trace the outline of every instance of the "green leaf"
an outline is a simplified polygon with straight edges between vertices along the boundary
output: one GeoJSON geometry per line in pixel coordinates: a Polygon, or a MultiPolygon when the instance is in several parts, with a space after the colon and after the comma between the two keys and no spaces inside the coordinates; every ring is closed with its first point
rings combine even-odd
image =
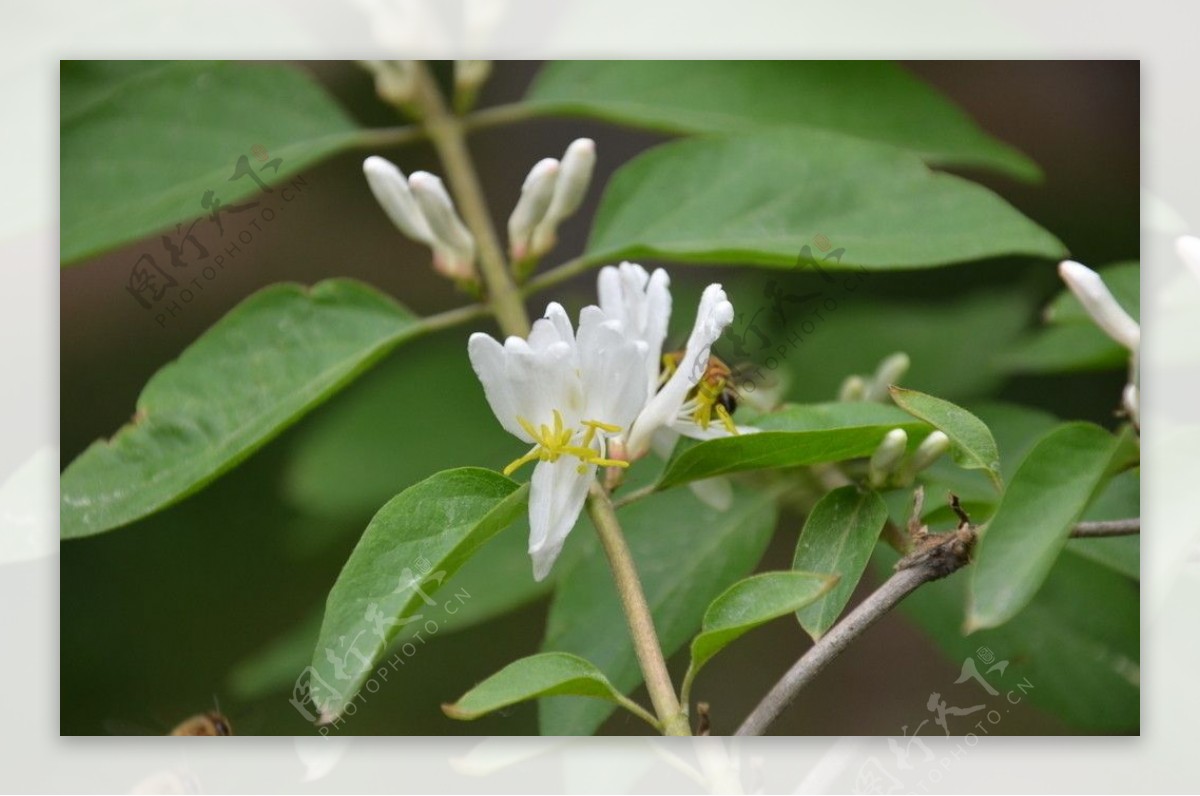
{"type": "MultiPolygon", "coordinates": [[[[735,489],[734,503],[728,511],[718,512],[706,507],[688,489],[652,497],[620,509],[618,514],[640,576],[662,648],[668,657],[681,647],[699,630],[706,607],[716,596],[752,570],[765,551],[775,526],[776,508],[771,496],[735,489]]],[[[567,652],[587,658],[601,668],[620,692],[628,693],[643,680],[607,560],[590,529],[584,538],[586,547],[572,565],[562,573],[550,610],[542,650],[567,652]]],[[[557,699],[539,704],[542,735],[586,735],[594,733],[611,711],[611,707],[593,700],[557,699]]]]}
{"type": "Polygon", "coordinates": [[[839,578],[835,586],[817,600],[797,612],[797,618],[802,626],[816,642],[837,621],[863,574],[888,516],[887,507],[878,494],[872,491],[860,492],[856,486],[845,486],[827,493],[811,510],[799,538],[793,561],[794,570],[834,573],[839,578]]]}
{"type": "MultiPolygon", "coordinates": [[[[523,701],[554,696],[577,696],[601,699],[626,707],[632,704],[615,688],[598,668],[586,660],[577,656],[558,652],[538,654],[517,660],[473,688],[452,705],[443,705],[443,711],[452,719],[471,720],[523,701]]],[[[658,723],[641,708],[635,714],[646,719],[654,726],[658,723]]]]}
{"type": "Polygon", "coordinates": [[[691,663],[688,675],[688,682],[719,652],[746,633],[772,620],[799,610],[819,599],[838,583],[838,576],[798,571],[761,573],[736,583],[715,599],[709,606],[704,615],[701,632],[693,641],[691,647],[691,663]]]}
{"type": "Polygon", "coordinates": [[[337,717],[373,673],[373,668],[391,641],[406,624],[418,621],[425,614],[446,610],[431,597],[480,547],[515,520],[527,507],[528,489],[493,471],[472,467],[441,472],[407,489],[383,506],[371,521],[342,570],[329,595],[321,631],[313,657],[308,690],[324,721],[337,717]]]}
{"type": "Polygon", "coordinates": [[[230,181],[239,158],[264,151],[271,160],[280,159],[277,169],[260,172],[259,158],[248,161],[263,182],[281,182],[328,155],[350,145],[363,134],[354,123],[303,71],[280,65],[190,61],[98,62],[66,61],[61,70],[60,142],[62,179],[60,256],[64,264],[77,262],[182,221],[209,216],[201,197],[210,189],[224,205],[235,204],[258,191],[258,184],[248,176],[230,181]]]}
{"type": "Polygon", "coordinates": [[[1063,244],[989,190],[958,177],[930,171],[916,156],[882,145],[819,132],[786,129],[738,136],[688,139],[658,146],[622,166],[609,182],[602,199],[584,256],[599,263],[628,257],[699,262],[741,263],[780,268],[796,268],[803,248],[824,235],[843,256],[822,260],[826,265],[880,270],[925,267],[1017,254],[1056,258],[1065,255],[1063,244]]]}
{"type": "Polygon", "coordinates": [[[1065,544],[1071,530],[1105,478],[1126,456],[1128,441],[1089,423],[1074,423],[1062,425],[1042,438],[1019,466],[995,514],[982,532],[971,571],[970,605],[967,618],[967,631],[998,626],[1013,618],[1036,594],[1065,544]]]}
{"type": "Polygon", "coordinates": [[[869,456],[888,432],[895,428],[902,428],[912,436],[929,431],[927,425],[894,408],[880,403],[837,403],[791,406],[759,418],[756,422],[761,432],[706,441],[692,445],[679,445],[668,463],[658,486],[665,489],[696,480],[739,471],[818,464],[869,456]]]}
{"type": "Polygon", "coordinates": [[[952,443],[952,457],[963,468],[985,470],[998,491],[1004,489],[1000,469],[1000,458],[996,443],[988,427],[977,417],[966,410],[948,401],[913,390],[892,386],[890,390],[892,398],[898,406],[914,416],[927,422],[947,435],[952,443]]]}
{"type": "Polygon", "coordinates": [[[1037,166],[1012,148],[987,136],[950,102],[893,63],[881,61],[567,61],[548,64],[539,74],[525,100],[540,112],[589,116],[668,132],[685,133],[742,132],[777,126],[794,126],[831,131],[890,144],[918,153],[932,163],[991,168],[1026,180],[1039,177],[1037,166]]]}
{"type": "MultiPolygon", "coordinates": [[[[968,705],[994,700],[1001,704],[1009,692],[1057,715],[1081,731],[1136,734],[1140,717],[1139,598],[1137,583],[1109,569],[1080,557],[1061,555],[1039,592],[1011,622],[963,636],[965,595],[968,578],[960,575],[924,584],[901,603],[900,609],[923,629],[946,651],[956,668],[985,648],[996,661],[1008,660],[1006,671],[987,674],[988,665],[977,659],[978,669],[1001,695],[992,698],[972,682],[946,687],[962,697],[951,704],[968,705]],[[1032,688],[1018,689],[1017,684],[1027,682],[1032,688]]],[[[881,573],[889,573],[898,555],[882,545],[877,548],[881,573]]],[[[971,730],[951,724],[952,732],[960,734],[971,730]]],[[[924,711],[924,696],[913,709],[924,711]]],[[[952,693],[939,688],[948,700],[952,693]]]]}
{"type": "MultiPolygon", "coordinates": [[[[1015,373],[1051,373],[1126,368],[1129,358],[1128,352],[1098,328],[1073,293],[1064,287],[1046,308],[1043,314],[1046,326],[1015,341],[998,359],[998,365],[1005,371],[1015,373]]],[[[1121,307],[1135,319],[1139,319],[1140,287],[1140,268],[1137,262],[1124,262],[1100,269],[1099,273],[1121,307]]]]}
{"type": "Polygon", "coordinates": [[[308,288],[290,284],[273,286],[255,294],[230,312],[173,361],[153,376],[139,397],[133,421],[107,441],[96,441],[68,466],[61,478],[61,531],[63,539],[86,536],[114,529],[178,502],[225,473],[349,381],[398,343],[418,333],[422,327],[406,309],[364,284],[348,280],[329,280],[308,288]]]}

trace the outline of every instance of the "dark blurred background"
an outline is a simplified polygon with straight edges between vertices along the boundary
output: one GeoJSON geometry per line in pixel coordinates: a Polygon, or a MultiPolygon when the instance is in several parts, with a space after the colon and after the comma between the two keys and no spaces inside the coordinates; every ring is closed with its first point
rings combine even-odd
{"type": "MultiPolygon", "coordinates": [[[[373,510],[413,480],[444,466],[508,461],[512,442],[484,427],[469,452],[434,452],[407,431],[415,424],[442,425],[484,409],[465,358],[465,328],[398,349],[374,371],[202,493],[131,528],[63,545],[61,559],[61,733],[102,734],[139,726],[155,734],[219,699],[236,724],[252,733],[287,734],[312,732],[287,703],[291,679],[247,676],[232,686],[229,673],[277,637],[284,672],[291,672],[287,633],[296,647],[373,510]]],[[[394,231],[361,178],[361,151],[340,155],[306,172],[306,185],[286,211],[173,318],[160,325],[123,290],[130,263],[148,246],[145,240],[61,273],[61,443],[63,464],[128,420],[145,381],[249,293],[273,283],[347,276],[369,282],[424,315],[465,302],[427,267],[428,253],[394,231]]],[[[989,133],[1027,153],[1046,173],[1042,184],[1025,184],[985,173],[961,172],[994,190],[1066,243],[1074,258],[1094,266],[1139,257],[1139,65],[1135,62],[908,62],[905,67],[947,95],[989,133]]],[[[870,276],[861,306],[839,313],[838,328],[879,328],[848,347],[828,327],[790,364],[790,398],[829,401],[845,374],[870,370],[879,358],[901,347],[915,358],[910,384],[961,401],[995,396],[1110,425],[1122,373],[1011,376],[989,365],[997,350],[1037,323],[1037,311],[1058,288],[1053,263],[1005,259],[934,270],[870,276]],[[933,315],[944,319],[940,326],[915,323],[933,315]]],[[[925,697],[957,678],[960,664],[947,658],[900,614],[884,621],[806,691],[773,731],[796,734],[894,734],[925,717],[925,697]]],[[[502,619],[435,639],[357,713],[343,731],[356,734],[536,733],[532,705],[472,724],[451,723],[436,707],[504,664],[538,648],[547,602],[543,598],[502,619]]],[[[589,220],[612,171],[664,137],[586,120],[540,120],[475,133],[470,142],[498,225],[502,227],[529,166],[585,134],[598,142],[599,168],[584,208],[563,227],[549,266],[583,250],[589,220]]],[[[727,733],[807,644],[794,627],[774,627],[751,634],[712,663],[703,680],[723,689],[714,732],[727,733]]],[[[365,126],[400,124],[392,110],[376,100],[369,76],[352,63],[301,63],[365,126]]],[[[766,277],[784,280],[785,289],[804,290],[803,275],[673,266],[670,275],[684,295],[723,280],[738,306],[760,301],[766,277]]],[[[540,65],[533,62],[500,62],[481,96],[480,106],[518,100],[540,65]]],[[[1024,706],[996,730],[1005,734],[1052,734],[1072,731],[1050,715],[1024,706]]],[[[786,517],[762,568],[787,568],[801,518],[786,517]]],[[[428,145],[379,152],[406,170],[441,171],[428,145]]],[[[594,273],[563,286],[554,296],[574,308],[594,297],[594,273]]],[[[622,716],[609,720],[605,732],[641,732],[641,727],[622,716]]]]}

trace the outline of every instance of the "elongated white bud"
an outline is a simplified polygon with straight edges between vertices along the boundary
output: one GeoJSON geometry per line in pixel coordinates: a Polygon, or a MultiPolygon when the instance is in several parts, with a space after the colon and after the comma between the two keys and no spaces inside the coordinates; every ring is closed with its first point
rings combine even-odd
{"type": "Polygon", "coordinates": [[[865,400],[867,389],[867,383],[860,375],[850,375],[842,383],[839,390],[838,400],[842,402],[860,402],[865,400]]]}
{"type": "Polygon", "coordinates": [[[429,227],[411,192],[408,184],[401,170],[388,160],[377,156],[371,156],[364,161],[363,170],[371,190],[377,200],[388,216],[401,232],[410,238],[426,245],[432,245],[433,237],[429,227]]]}
{"type": "Polygon", "coordinates": [[[531,170],[524,181],[518,201],[508,221],[508,226],[510,253],[514,261],[523,260],[528,253],[530,241],[535,227],[544,217],[552,199],[561,165],[557,159],[547,158],[538,162],[531,170]]]}
{"type": "Polygon", "coordinates": [[[947,435],[940,431],[934,431],[923,440],[917,448],[912,457],[910,466],[913,473],[920,472],[928,467],[949,450],[950,446],[950,441],[947,435]]]}
{"type": "Polygon", "coordinates": [[[1079,263],[1067,260],[1059,264],[1059,274],[1068,287],[1078,299],[1096,324],[1115,341],[1131,351],[1136,351],[1140,342],[1140,326],[1117,302],[1099,275],[1091,269],[1079,263]]]}
{"type": "Polygon", "coordinates": [[[1200,238],[1185,235],[1178,238],[1176,242],[1176,249],[1178,254],[1188,268],[1190,268],[1195,278],[1200,280],[1200,238]]]}
{"type": "Polygon", "coordinates": [[[591,180],[596,160],[595,145],[591,139],[579,138],[569,145],[561,161],[558,176],[550,203],[543,217],[534,230],[531,242],[530,253],[535,256],[543,255],[555,245],[558,225],[577,210],[581,204],[591,180]]]}
{"type": "Polygon", "coordinates": [[[878,367],[866,391],[865,400],[869,401],[880,402],[888,400],[890,394],[889,387],[899,383],[910,367],[910,359],[905,352],[897,352],[884,359],[878,367]]]}
{"type": "Polygon", "coordinates": [[[431,231],[435,268],[449,277],[457,279],[475,279],[475,243],[473,237],[459,217],[448,193],[439,178],[427,172],[418,171],[409,178],[409,187],[431,231]]]}
{"type": "Polygon", "coordinates": [[[880,486],[887,482],[889,476],[893,473],[903,457],[907,447],[907,433],[902,429],[897,428],[889,431],[871,456],[868,474],[869,480],[872,486],[880,486]]]}

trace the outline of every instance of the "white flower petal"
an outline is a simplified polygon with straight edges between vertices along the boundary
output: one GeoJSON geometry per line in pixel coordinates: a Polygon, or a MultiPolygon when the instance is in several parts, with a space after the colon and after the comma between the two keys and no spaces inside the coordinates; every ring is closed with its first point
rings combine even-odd
{"type": "Polygon", "coordinates": [[[387,215],[400,231],[410,238],[426,245],[431,245],[433,238],[429,227],[412,194],[402,171],[390,161],[378,156],[367,157],[363,164],[364,173],[373,194],[387,215]]]}
{"type": "Polygon", "coordinates": [[[734,310],[720,284],[711,284],[703,293],[694,326],[683,357],[678,367],[666,383],[646,405],[634,423],[629,435],[628,452],[635,459],[647,450],[651,436],[658,427],[674,423],[688,393],[706,371],[712,345],[732,321],[734,310]]]}
{"type": "Polygon", "coordinates": [[[645,358],[646,347],[644,342],[627,338],[621,321],[609,318],[599,307],[589,306],[581,312],[578,338],[579,370],[584,392],[586,409],[584,419],[601,421],[619,426],[626,431],[644,405],[647,393],[644,370],[637,365],[645,358]]]}
{"type": "Polygon", "coordinates": [[[486,333],[473,333],[469,339],[468,351],[471,364],[484,388],[486,398],[494,414],[505,430],[527,443],[533,443],[533,439],[525,432],[516,419],[520,411],[508,373],[506,349],[486,333]]]}
{"type": "Polygon", "coordinates": [[[598,280],[599,305],[609,317],[621,319],[628,336],[645,342],[647,346],[645,361],[647,398],[653,395],[657,387],[663,345],[666,335],[672,306],[667,272],[659,268],[649,275],[642,266],[624,261],[619,267],[607,266],[601,270],[598,280]]]}
{"type": "Polygon", "coordinates": [[[590,485],[597,469],[595,465],[585,465],[581,474],[579,460],[572,457],[563,457],[555,462],[543,461],[536,464],[531,481],[529,506],[530,536],[529,552],[532,558],[535,581],[541,581],[548,575],[581,511],[590,485]]]}
{"type": "Polygon", "coordinates": [[[1081,303],[1096,324],[1115,341],[1131,351],[1136,351],[1140,342],[1140,327],[1117,302],[1099,275],[1091,269],[1079,263],[1067,260],[1060,263],[1059,270],[1060,276],[1081,303]]]}

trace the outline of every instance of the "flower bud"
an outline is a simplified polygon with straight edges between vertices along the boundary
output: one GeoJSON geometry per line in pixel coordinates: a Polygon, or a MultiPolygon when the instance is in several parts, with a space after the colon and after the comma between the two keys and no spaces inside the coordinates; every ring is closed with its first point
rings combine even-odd
{"type": "Polygon", "coordinates": [[[363,170],[371,191],[388,216],[401,232],[411,239],[426,245],[432,245],[433,237],[429,227],[416,202],[401,170],[388,160],[377,156],[370,156],[363,162],[363,170]]]}
{"type": "Polygon", "coordinates": [[[1081,303],[1096,324],[1115,341],[1131,351],[1136,351],[1140,342],[1140,327],[1117,302],[1099,275],[1094,271],[1079,263],[1067,260],[1059,264],[1059,274],[1068,287],[1081,303]]]}
{"type": "Polygon", "coordinates": [[[552,199],[560,168],[559,160],[547,158],[538,162],[531,170],[523,183],[519,199],[508,221],[508,227],[510,254],[513,262],[523,260],[528,253],[530,240],[536,225],[544,217],[552,199]]]}
{"type": "Polygon", "coordinates": [[[415,61],[368,60],[358,62],[374,76],[376,93],[383,100],[394,105],[404,105],[414,98],[416,90],[417,73],[415,61]]]}
{"type": "Polygon", "coordinates": [[[579,138],[569,145],[562,159],[550,204],[534,231],[530,247],[532,256],[540,256],[554,247],[558,224],[575,212],[581,204],[591,180],[596,160],[595,145],[591,139],[579,138]]]}
{"type": "Polygon", "coordinates": [[[451,199],[439,178],[427,172],[418,171],[409,178],[409,187],[432,233],[434,254],[434,265],[440,272],[454,279],[475,279],[475,243],[473,237],[459,217],[451,199]]]}
{"type": "Polygon", "coordinates": [[[872,486],[877,487],[882,486],[894,471],[904,455],[907,447],[907,433],[902,429],[897,428],[888,432],[871,457],[868,472],[869,480],[872,486]]]}
{"type": "Polygon", "coordinates": [[[878,367],[866,392],[864,400],[876,402],[882,402],[888,400],[890,393],[889,388],[900,381],[907,372],[910,366],[910,360],[907,354],[903,352],[897,352],[884,359],[878,367]]]}
{"type": "Polygon", "coordinates": [[[922,441],[912,456],[910,466],[913,473],[920,472],[932,465],[936,460],[950,449],[950,440],[945,433],[935,430],[922,441]]]}
{"type": "Polygon", "coordinates": [[[459,113],[464,113],[470,110],[474,103],[479,90],[491,74],[492,62],[488,60],[455,60],[454,65],[454,102],[455,110],[459,113]]]}
{"type": "Polygon", "coordinates": [[[851,375],[844,380],[839,388],[838,400],[842,402],[860,402],[865,400],[867,385],[866,381],[859,375],[851,375]]]}

